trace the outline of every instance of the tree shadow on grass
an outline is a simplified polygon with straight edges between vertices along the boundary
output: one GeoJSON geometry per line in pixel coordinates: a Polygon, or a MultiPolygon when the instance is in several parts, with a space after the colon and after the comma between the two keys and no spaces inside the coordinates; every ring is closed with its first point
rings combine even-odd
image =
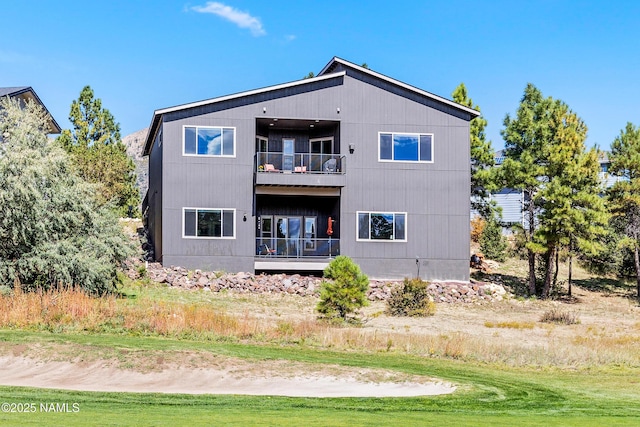
{"type": "Polygon", "coordinates": [[[631,284],[619,279],[615,279],[598,277],[588,278],[589,279],[574,280],[572,285],[594,292],[602,293],[605,296],[613,296],[624,297],[638,302],[638,296],[636,290],[635,284],[631,284]]]}
{"type": "Polygon", "coordinates": [[[603,293],[614,293],[627,292],[632,289],[630,286],[622,281],[616,279],[597,277],[594,277],[586,279],[574,280],[572,282],[574,286],[578,286],[589,291],[603,293]]]}

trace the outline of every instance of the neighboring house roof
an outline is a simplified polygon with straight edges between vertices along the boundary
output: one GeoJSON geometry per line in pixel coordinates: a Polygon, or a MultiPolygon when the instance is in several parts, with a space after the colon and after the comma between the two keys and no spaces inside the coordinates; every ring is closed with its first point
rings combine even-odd
{"type": "Polygon", "coordinates": [[[505,159],[505,150],[499,150],[494,153],[494,161],[496,166],[502,165],[505,159]]]}
{"type": "Polygon", "coordinates": [[[392,85],[412,92],[420,96],[425,97],[437,102],[461,111],[470,115],[474,118],[480,115],[478,111],[473,109],[422,90],[368,69],[339,58],[335,56],[321,71],[316,77],[298,80],[291,82],[238,93],[191,103],[183,104],[162,109],[156,110],[152,119],[144,146],[143,155],[148,155],[163,114],[165,114],[187,109],[199,107],[244,97],[297,86],[309,84],[342,76],[347,74],[347,70],[335,71],[337,67],[350,68],[392,85]]]}
{"type": "Polygon", "coordinates": [[[27,86],[23,86],[21,87],[0,87],[0,97],[9,96],[7,97],[13,98],[20,97],[29,100],[29,99],[34,101],[43,107],[43,108],[49,116],[50,120],[49,127],[50,125],[49,133],[56,134],[61,133],[61,128],[36,93],[31,87],[27,86]]]}

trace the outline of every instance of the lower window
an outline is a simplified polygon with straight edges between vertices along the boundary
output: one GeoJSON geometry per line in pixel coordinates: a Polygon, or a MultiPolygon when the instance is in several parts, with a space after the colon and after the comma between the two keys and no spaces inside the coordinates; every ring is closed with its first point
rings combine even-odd
{"type": "Polygon", "coordinates": [[[183,208],[183,225],[184,237],[222,238],[235,238],[235,209],[211,209],[189,208],[183,208]]]}
{"type": "Polygon", "coordinates": [[[357,212],[358,230],[357,240],[383,240],[406,241],[406,213],[388,212],[357,212]]]}

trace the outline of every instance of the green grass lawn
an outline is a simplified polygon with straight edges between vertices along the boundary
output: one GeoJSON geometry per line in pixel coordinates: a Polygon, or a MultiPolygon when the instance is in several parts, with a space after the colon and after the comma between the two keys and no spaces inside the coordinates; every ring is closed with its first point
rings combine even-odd
{"type": "Polygon", "coordinates": [[[104,426],[145,425],[236,425],[240,426],[285,425],[325,426],[396,425],[484,425],[501,426],[526,425],[591,426],[640,425],[640,369],[608,367],[574,370],[520,368],[419,357],[393,353],[365,353],[319,350],[297,346],[264,346],[114,335],[57,334],[3,329],[0,333],[0,343],[72,343],[95,348],[178,351],[191,350],[255,360],[277,359],[316,364],[336,364],[346,366],[389,369],[406,373],[436,377],[457,384],[459,389],[451,395],[414,398],[296,398],[274,397],[76,392],[0,386],[0,403],[36,404],[36,413],[14,413],[0,412],[0,425],[99,425],[104,426]],[[40,403],[68,404],[69,409],[79,408],[78,412],[48,413],[40,411],[40,403]]]}

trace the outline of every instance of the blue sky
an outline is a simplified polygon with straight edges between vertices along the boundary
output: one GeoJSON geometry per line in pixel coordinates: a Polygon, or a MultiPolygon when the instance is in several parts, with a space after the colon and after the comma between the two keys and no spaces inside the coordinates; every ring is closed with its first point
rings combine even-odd
{"type": "Polygon", "coordinates": [[[32,86],[63,128],[69,128],[69,107],[84,85],[90,85],[121,126],[123,136],[149,126],[153,110],[299,79],[312,71],[317,74],[334,55],[358,64],[366,63],[373,70],[449,99],[455,87],[463,81],[489,123],[487,133],[496,150],[504,146],[500,134],[505,114],[514,115],[527,82],[533,83],[546,95],[565,101],[585,122],[589,129],[588,144],[607,148],[628,121],[640,126],[640,45],[640,1],[423,1],[253,1],[231,0],[208,2],[111,0],[71,1],[0,0],[0,86],[32,86]]]}

